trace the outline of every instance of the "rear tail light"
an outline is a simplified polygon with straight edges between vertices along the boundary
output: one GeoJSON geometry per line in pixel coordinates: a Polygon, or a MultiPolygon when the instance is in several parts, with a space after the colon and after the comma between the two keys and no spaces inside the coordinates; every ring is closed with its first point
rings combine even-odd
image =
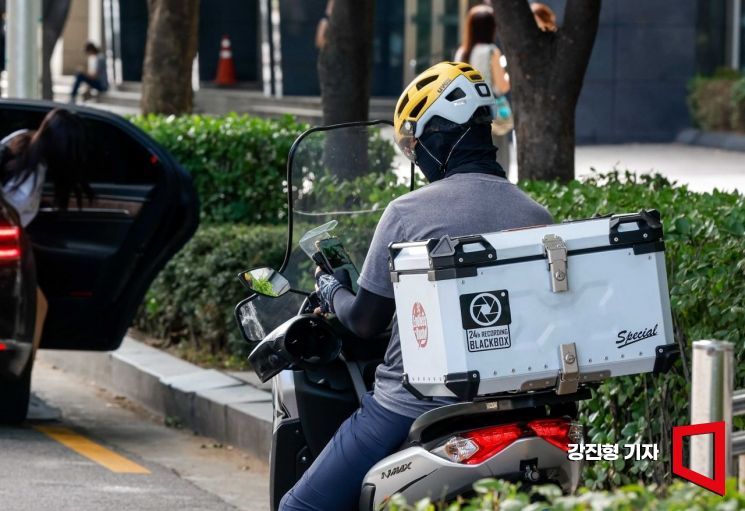
{"type": "Polygon", "coordinates": [[[577,429],[581,430],[581,426],[564,419],[543,419],[529,422],[526,426],[535,433],[535,435],[542,438],[553,445],[563,450],[569,452],[569,443],[580,443],[573,441],[572,437],[577,435],[577,429]]]}
{"type": "Polygon", "coordinates": [[[472,431],[450,438],[441,449],[442,454],[452,462],[470,465],[479,464],[503,450],[520,438],[537,436],[557,447],[568,452],[570,443],[582,443],[582,426],[567,419],[557,418],[530,421],[526,424],[520,423],[511,423],[472,431]]]}
{"type": "Polygon", "coordinates": [[[20,230],[18,227],[8,226],[0,226],[0,264],[17,261],[21,257],[20,242],[20,230]]]}
{"type": "Polygon", "coordinates": [[[501,451],[523,436],[525,430],[519,423],[511,423],[469,432],[452,438],[445,444],[445,453],[451,461],[470,465],[480,463],[501,451]]]}

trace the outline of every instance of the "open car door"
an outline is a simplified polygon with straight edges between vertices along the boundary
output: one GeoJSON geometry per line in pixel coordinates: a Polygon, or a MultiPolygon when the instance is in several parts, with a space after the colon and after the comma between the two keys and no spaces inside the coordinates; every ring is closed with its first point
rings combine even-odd
{"type": "MultiPolygon", "coordinates": [[[[152,280],[173,255],[190,239],[198,224],[198,200],[190,177],[164,149],[126,119],[103,111],[70,106],[81,118],[85,126],[87,151],[86,174],[94,193],[92,201],[84,197],[81,208],[73,197],[66,210],[58,208],[53,202],[53,184],[46,183],[39,213],[26,230],[33,244],[38,283],[50,303],[41,343],[42,348],[89,350],[113,350],[119,346],[152,280]]],[[[50,102],[0,101],[0,138],[18,129],[36,129],[46,114],[58,105],[50,102]]]]}

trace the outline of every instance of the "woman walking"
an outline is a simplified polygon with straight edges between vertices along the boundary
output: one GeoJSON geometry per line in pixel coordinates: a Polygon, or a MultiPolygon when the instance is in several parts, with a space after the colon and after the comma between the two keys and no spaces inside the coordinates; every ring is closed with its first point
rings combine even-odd
{"type": "Polygon", "coordinates": [[[492,131],[494,144],[498,148],[497,159],[505,172],[509,173],[510,152],[509,148],[512,130],[512,115],[505,95],[510,91],[509,76],[505,69],[506,62],[500,50],[495,44],[496,26],[493,9],[486,5],[479,5],[470,9],[467,18],[463,43],[455,53],[455,60],[469,63],[481,73],[485,82],[491,86],[499,112],[498,119],[494,121],[492,131]]]}

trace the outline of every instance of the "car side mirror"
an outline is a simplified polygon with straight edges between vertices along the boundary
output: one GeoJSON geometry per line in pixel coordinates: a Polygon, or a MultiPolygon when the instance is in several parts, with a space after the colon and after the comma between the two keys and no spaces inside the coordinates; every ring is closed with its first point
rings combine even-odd
{"type": "Polygon", "coordinates": [[[260,295],[273,298],[281,296],[291,291],[291,287],[289,281],[282,274],[271,268],[267,267],[261,267],[241,272],[237,276],[238,280],[249,290],[260,295]]]}

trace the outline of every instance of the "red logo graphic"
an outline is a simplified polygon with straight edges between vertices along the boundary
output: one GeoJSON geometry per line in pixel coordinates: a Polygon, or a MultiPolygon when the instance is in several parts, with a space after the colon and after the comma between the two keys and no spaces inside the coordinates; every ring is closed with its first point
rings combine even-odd
{"type": "Polygon", "coordinates": [[[413,306],[412,315],[413,333],[420,348],[426,347],[428,340],[428,326],[425,311],[421,303],[415,302],[413,306]]]}
{"type": "Polygon", "coordinates": [[[725,453],[726,430],[724,421],[715,422],[684,426],[673,427],[672,436],[672,470],[674,474],[693,483],[720,495],[724,495],[725,491],[726,467],[725,453]],[[713,433],[714,441],[714,477],[710,478],[687,467],[683,466],[683,437],[713,433]]]}

